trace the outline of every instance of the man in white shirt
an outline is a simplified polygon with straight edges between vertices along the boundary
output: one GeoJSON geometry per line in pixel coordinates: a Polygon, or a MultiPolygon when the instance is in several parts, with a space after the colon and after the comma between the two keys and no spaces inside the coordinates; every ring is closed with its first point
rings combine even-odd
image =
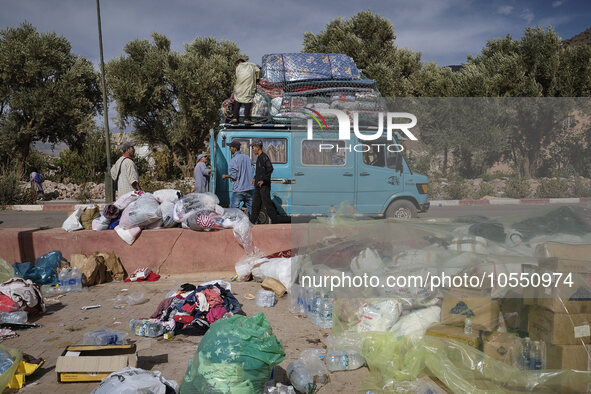
{"type": "Polygon", "coordinates": [[[111,177],[116,182],[117,188],[117,197],[121,196],[129,192],[136,190],[140,191],[141,189],[139,182],[139,176],[136,165],[133,160],[135,153],[134,143],[126,141],[122,146],[123,154],[111,168],[111,177]]]}
{"type": "Polygon", "coordinates": [[[251,125],[255,123],[251,120],[251,110],[255,92],[256,94],[257,81],[260,77],[260,69],[254,64],[241,59],[236,60],[236,82],[234,86],[234,101],[232,107],[232,118],[230,123],[237,124],[239,116],[240,106],[244,104],[244,125],[251,125]]]}

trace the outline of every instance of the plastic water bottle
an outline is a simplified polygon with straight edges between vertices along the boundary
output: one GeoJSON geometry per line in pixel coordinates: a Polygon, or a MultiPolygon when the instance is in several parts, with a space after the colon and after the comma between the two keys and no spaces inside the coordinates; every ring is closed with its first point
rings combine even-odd
{"type": "Polygon", "coordinates": [[[318,325],[319,323],[319,309],[321,298],[318,292],[312,290],[308,292],[307,296],[307,300],[306,304],[307,308],[306,314],[312,323],[318,325]]]}
{"type": "Polygon", "coordinates": [[[14,361],[8,352],[7,352],[3,350],[1,351],[0,352],[0,374],[3,374],[13,365],[14,361]]]}
{"type": "Polygon", "coordinates": [[[164,331],[164,327],[158,322],[146,320],[131,319],[129,323],[130,327],[130,330],[134,332],[136,336],[153,337],[157,337],[163,335],[164,331]]]}
{"type": "Polygon", "coordinates": [[[128,333],[124,332],[107,329],[102,329],[94,331],[85,333],[83,337],[83,345],[105,346],[108,345],[123,345],[127,343],[128,333]]]}
{"type": "Polygon", "coordinates": [[[522,349],[519,362],[521,368],[524,369],[529,369],[530,365],[530,357],[531,341],[529,337],[527,337],[523,339],[522,344],[522,349]]]}
{"type": "Polygon", "coordinates": [[[365,360],[362,354],[356,351],[352,350],[334,350],[327,353],[325,360],[327,367],[331,372],[335,371],[352,370],[357,369],[361,367],[365,364],[365,360]]]}
{"type": "Polygon", "coordinates": [[[472,334],[472,321],[470,317],[466,317],[465,320],[464,329],[464,333],[465,335],[469,335],[472,334]]]}
{"type": "Polygon", "coordinates": [[[256,299],[256,305],[260,307],[273,307],[275,303],[275,293],[272,291],[264,290],[260,290],[257,292],[256,299]]]}
{"type": "Polygon", "coordinates": [[[328,214],[328,222],[330,226],[334,226],[336,222],[336,210],[333,204],[329,207],[328,214]]]}
{"type": "Polygon", "coordinates": [[[328,329],[332,328],[333,306],[333,299],[328,297],[323,297],[320,302],[318,309],[318,324],[321,328],[328,329]]]}
{"type": "Polygon", "coordinates": [[[69,292],[70,291],[69,282],[70,274],[69,269],[68,267],[64,267],[60,272],[58,278],[59,288],[61,293],[69,292]]]}
{"type": "Polygon", "coordinates": [[[290,363],[287,368],[287,374],[288,378],[295,389],[300,392],[305,393],[310,392],[314,385],[312,373],[307,369],[303,362],[298,360],[290,363]]]}
{"type": "Polygon", "coordinates": [[[14,312],[0,312],[0,322],[5,323],[14,323],[23,324],[27,322],[28,316],[27,312],[23,311],[18,311],[14,312]]]}
{"type": "Polygon", "coordinates": [[[82,289],[82,275],[78,267],[74,267],[71,272],[71,274],[68,282],[69,282],[70,291],[81,291],[82,289]]]}
{"type": "Polygon", "coordinates": [[[541,370],[543,362],[542,361],[542,352],[541,348],[540,343],[539,341],[534,341],[530,352],[529,369],[534,370],[541,370]]]}
{"type": "Polygon", "coordinates": [[[289,311],[294,314],[305,314],[304,297],[304,293],[303,289],[300,285],[296,284],[292,284],[292,285],[288,294],[289,300],[289,311]]]}

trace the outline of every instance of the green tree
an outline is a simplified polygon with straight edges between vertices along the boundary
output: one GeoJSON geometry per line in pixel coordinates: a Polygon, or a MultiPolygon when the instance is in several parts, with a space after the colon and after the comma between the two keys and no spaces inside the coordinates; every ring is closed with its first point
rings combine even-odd
{"type": "Polygon", "coordinates": [[[416,83],[422,66],[419,53],[404,49],[397,48],[394,43],[396,38],[391,22],[381,16],[370,11],[362,11],[349,19],[338,18],[328,23],[324,31],[317,34],[309,32],[305,33],[303,42],[304,48],[302,52],[343,53],[351,57],[366,76],[376,80],[378,88],[383,96],[390,97],[412,96],[416,94],[416,83]]]}
{"type": "Polygon", "coordinates": [[[568,100],[553,101],[534,99],[541,97],[551,97],[587,94],[591,91],[591,79],[589,75],[591,52],[583,49],[565,49],[560,38],[550,27],[546,30],[537,28],[526,28],[522,38],[516,41],[509,35],[497,40],[489,41],[479,56],[468,58],[468,64],[461,74],[461,86],[467,96],[516,97],[534,97],[530,100],[513,100],[505,103],[507,108],[502,116],[506,124],[507,148],[506,157],[511,159],[519,169],[521,175],[527,177],[535,177],[540,169],[543,155],[547,147],[561,135],[564,130],[561,125],[572,107],[568,100]]]}
{"type": "Polygon", "coordinates": [[[21,171],[31,149],[31,144],[36,141],[55,143],[62,141],[71,146],[79,146],[84,142],[85,134],[83,125],[88,122],[100,107],[101,97],[98,82],[98,75],[89,61],[72,53],[70,43],[64,38],[53,33],[38,33],[32,25],[24,23],[17,28],[10,28],[0,31],[0,149],[0,159],[4,162],[17,158],[21,171]]]}
{"type": "Polygon", "coordinates": [[[202,146],[209,129],[219,121],[219,110],[221,102],[230,95],[233,87],[234,61],[239,57],[244,57],[234,43],[227,41],[218,42],[213,38],[196,38],[192,43],[185,45],[185,51],[181,53],[170,50],[170,40],[161,34],[153,33],[153,42],[146,40],[137,40],[129,42],[124,48],[126,55],[110,61],[107,65],[107,77],[112,96],[117,101],[117,109],[123,126],[132,125],[139,140],[153,146],[166,147],[171,153],[173,162],[186,176],[190,175],[195,163],[196,154],[202,146]]]}

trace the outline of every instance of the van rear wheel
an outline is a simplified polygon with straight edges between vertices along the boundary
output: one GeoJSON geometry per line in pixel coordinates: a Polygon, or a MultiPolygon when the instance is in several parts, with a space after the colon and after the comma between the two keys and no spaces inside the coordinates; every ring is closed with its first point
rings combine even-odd
{"type": "Polygon", "coordinates": [[[417,209],[415,205],[411,202],[407,200],[398,200],[391,203],[385,213],[386,218],[408,219],[417,217],[417,209]]]}
{"type": "Polygon", "coordinates": [[[261,224],[268,224],[270,223],[270,219],[268,215],[264,209],[261,209],[258,216],[258,222],[261,224]]]}

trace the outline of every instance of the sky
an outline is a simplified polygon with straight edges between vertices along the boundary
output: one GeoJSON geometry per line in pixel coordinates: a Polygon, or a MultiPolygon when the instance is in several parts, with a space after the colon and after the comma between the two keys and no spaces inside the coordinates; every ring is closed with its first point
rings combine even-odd
{"type": "MultiPolygon", "coordinates": [[[[440,65],[461,64],[469,54],[478,54],[488,40],[509,34],[518,39],[526,26],[551,26],[565,40],[591,27],[591,0],[431,0],[368,0],[362,1],[334,0],[220,0],[216,1],[190,0],[101,0],[101,9],[104,53],[106,61],[124,54],[123,48],[127,42],[137,39],[149,39],[152,32],[162,33],[171,40],[173,49],[181,50],[197,36],[207,36],[234,41],[253,62],[260,64],[263,53],[298,52],[302,49],[303,32],[320,33],[327,23],[338,17],[348,18],[363,10],[370,10],[390,20],[394,27],[397,46],[421,52],[423,61],[434,61],[440,65]]],[[[0,29],[17,26],[24,21],[31,23],[40,32],[53,31],[71,41],[73,53],[87,57],[97,65],[99,60],[96,0],[0,0],[0,29]]]]}

